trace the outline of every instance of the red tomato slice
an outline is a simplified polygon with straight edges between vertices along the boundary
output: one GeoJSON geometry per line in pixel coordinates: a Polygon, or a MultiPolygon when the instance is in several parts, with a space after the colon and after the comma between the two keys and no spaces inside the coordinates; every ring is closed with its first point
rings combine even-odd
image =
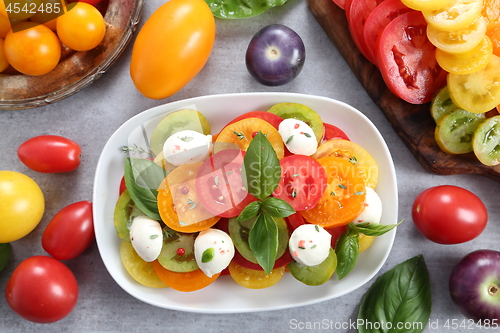
{"type": "Polygon", "coordinates": [[[285,218],[285,219],[287,222],[289,228],[290,234],[298,227],[301,225],[305,224],[306,222],[300,212],[297,212],[293,214],[285,218]]]}
{"type": "Polygon", "coordinates": [[[324,137],[323,135],[322,143],[329,140],[334,139],[341,139],[348,140],[350,141],[349,137],[339,128],[333,125],[328,123],[324,123],[324,137]]]}
{"type": "Polygon", "coordinates": [[[430,101],[436,91],[446,85],[447,73],[440,67],[435,58],[436,47],[429,42],[426,35],[427,24],[421,12],[417,11],[412,11],[399,16],[389,23],[380,37],[378,45],[377,61],[380,71],[387,86],[398,97],[412,104],[423,104],[430,101]]]}
{"type": "Polygon", "coordinates": [[[334,250],[338,239],[341,235],[347,228],[347,225],[344,225],[339,227],[333,228],[326,228],[324,229],[332,235],[331,242],[331,246],[334,250]]]}
{"type": "Polygon", "coordinates": [[[363,33],[367,48],[370,57],[376,61],[378,49],[377,43],[381,34],[387,25],[395,18],[405,13],[413,10],[402,3],[401,0],[385,0],[376,7],[370,14],[366,20],[363,33]]]}
{"type": "Polygon", "coordinates": [[[277,129],[279,125],[283,119],[279,116],[270,112],[264,111],[252,111],[243,114],[235,118],[229,122],[226,126],[228,125],[247,118],[259,118],[267,122],[277,129]]]}
{"type": "Polygon", "coordinates": [[[358,49],[369,61],[375,64],[376,59],[372,57],[368,49],[367,44],[364,37],[364,29],[365,23],[367,19],[370,14],[378,5],[385,0],[352,0],[347,18],[348,24],[352,38],[358,49]]]}
{"type": "MultiPolygon", "coordinates": [[[[233,259],[234,263],[246,268],[256,270],[263,271],[263,269],[259,264],[251,262],[246,259],[236,250],[233,259]]],[[[291,261],[292,263],[293,259],[289,251],[287,249],[282,256],[280,258],[276,259],[273,269],[279,268],[288,265],[291,261]]]]}
{"type": "Polygon", "coordinates": [[[322,166],[316,161],[310,157],[302,155],[293,155],[282,158],[280,162],[282,170],[282,175],[279,183],[272,196],[285,200],[297,211],[309,209],[315,206],[322,196],[326,188],[326,175],[322,166]]]}
{"type": "Polygon", "coordinates": [[[241,173],[243,162],[244,151],[236,149],[228,149],[218,152],[212,156],[203,163],[198,171],[196,178],[196,191],[200,201],[207,211],[215,215],[223,217],[233,217],[238,216],[245,206],[251,202],[258,199],[249,194],[244,185],[241,173]]]}

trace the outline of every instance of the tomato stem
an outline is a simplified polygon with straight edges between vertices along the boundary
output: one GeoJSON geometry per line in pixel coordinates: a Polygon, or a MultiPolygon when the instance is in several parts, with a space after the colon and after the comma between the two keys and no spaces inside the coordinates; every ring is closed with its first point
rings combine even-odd
{"type": "Polygon", "coordinates": [[[499,287],[496,285],[490,285],[488,289],[488,293],[493,296],[495,296],[499,294],[499,287]]]}

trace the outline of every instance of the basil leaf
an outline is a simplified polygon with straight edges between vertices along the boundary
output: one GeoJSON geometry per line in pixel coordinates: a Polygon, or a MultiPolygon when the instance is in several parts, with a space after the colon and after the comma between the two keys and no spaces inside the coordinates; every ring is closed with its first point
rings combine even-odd
{"type": "Polygon", "coordinates": [[[204,263],[206,263],[212,261],[214,257],[215,249],[212,247],[207,249],[202,253],[202,258],[201,262],[204,263]]]}
{"type": "Polygon", "coordinates": [[[261,201],[254,201],[250,203],[242,210],[242,211],[237,218],[238,221],[243,221],[248,220],[256,216],[260,211],[261,205],[261,201]]]}
{"type": "Polygon", "coordinates": [[[402,219],[399,223],[395,224],[387,225],[376,223],[369,222],[365,222],[357,224],[353,224],[352,226],[356,231],[368,236],[380,236],[388,232],[394,228],[400,225],[403,221],[402,219]]]}
{"type": "Polygon", "coordinates": [[[251,229],[250,229],[248,242],[250,248],[258,263],[268,275],[271,273],[276,259],[278,248],[278,228],[272,216],[265,212],[261,212],[258,216],[251,229]]]}
{"type": "Polygon", "coordinates": [[[288,0],[205,0],[209,6],[214,16],[225,19],[235,19],[255,16],[260,14],[272,7],[283,5],[288,0]]]}
{"type": "Polygon", "coordinates": [[[2,271],[4,269],[8,262],[10,257],[11,251],[11,244],[9,243],[0,243],[0,271],[2,271]]]}
{"type": "Polygon", "coordinates": [[[359,241],[358,232],[353,229],[349,224],[348,227],[341,235],[337,241],[335,248],[336,253],[338,262],[336,270],[337,275],[340,280],[346,276],[351,272],[355,265],[357,261],[359,252],[359,241]]]}
{"type": "Polygon", "coordinates": [[[274,217],[282,218],[287,217],[295,213],[295,211],[291,205],[285,201],[281,199],[273,197],[268,197],[262,201],[262,210],[265,211],[274,217]]]}
{"type": "Polygon", "coordinates": [[[126,186],[132,199],[137,207],[145,214],[151,218],[158,220],[161,219],[158,212],[157,201],[157,189],[166,176],[166,171],[152,161],[147,159],[133,158],[127,158],[124,175],[126,186]]]}
{"type": "Polygon", "coordinates": [[[246,152],[244,159],[244,172],[247,182],[246,187],[249,193],[259,199],[263,199],[271,195],[278,185],[281,177],[281,167],[276,153],[264,134],[260,131],[252,140],[246,152]]]}
{"type": "Polygon", "coordinates": [[[424,259],[422,255],[418,255],[396,266],[378,278],[372,285],[364,296],[361,303],[358,313],[358,333],[385,332],[389,332],[419,333],[423,332],[429,319],[432,305],[430,281],[428,271],[424,259]],[[380,330],[380,323],[384,323],[386,328],[392,327],[392,329],[380,330]]]}

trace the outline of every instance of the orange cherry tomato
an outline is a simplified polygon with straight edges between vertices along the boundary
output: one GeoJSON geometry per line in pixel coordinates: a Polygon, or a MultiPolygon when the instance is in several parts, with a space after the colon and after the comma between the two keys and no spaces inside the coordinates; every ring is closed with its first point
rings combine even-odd
{"type": "Polygon", "coordinates": [[[151,15],[138,34],[133,47],[130,69],[131,77],[136,87],[144,96],[154,99],[163,99],[175,94],[197,75],[204,66],[208,59],[214,43],[216,26],[212,12],[206,2],[202,0],[170,0],[164,4],[151,15]]]}
{"type": "Polygon", "coordinates": [[[173,272],[166,269],[156,260],[152,262],[154,269],[159,278],[166,284],[173,289],[183,292],[189,292],[199,290],[206,287],[215,281],[220,275],[220,273],[215,274],[211,277],[206,276],[201,269],[199,269],[189,272],[183,273],[173,272]]]}
{"type": "Polygon", "coordinates": [[[322,197],[314,208],[307,210],[301,212],[302,216],[310,223],[319,225],[326,228],[333,227],[338,227],[350,223],[360,214],[363,209],[366,195],[365,190],[365,182],[356,165],[341,157],[328,156],[317,160],[324,167],[327,177],[327,187],[322,197]]]}
{"type": "Polygon", "coordinates": [[[35,76],[46,74],[55,68],[60,60],[61,52],[61,45],[59,40],[54,32],[45,26],[32,22],[24,22],[17,25],[20,28],[18,32],[11,31],[6,35],[4,47],[7,60],[16,70],[24,74],[35,76]]]}
{"type": "Polygon", "coordinates": [[[196,190],[196,177],[198,170],[203,162],[181,165],[169,173],[158,189],[158,194],[157,198],[159,214],[165,224],[172,229],[181,232],[191,233],[200,231],[209,228],[219,221],[220,217],[216,216],[205,209],[198,196],[196,190]]]}
{"type": "Polygon", "coordinates": [[[4,71],[9,65],[9,63],[5,55],[4,48],[4,40],[0,38],[0,72],[4,71]]]}
{"type": "Polygon", "coordinates": [[[500,56],[500,27],[499,27],[488,34],[493,46],[493,54],[500,56]]]}

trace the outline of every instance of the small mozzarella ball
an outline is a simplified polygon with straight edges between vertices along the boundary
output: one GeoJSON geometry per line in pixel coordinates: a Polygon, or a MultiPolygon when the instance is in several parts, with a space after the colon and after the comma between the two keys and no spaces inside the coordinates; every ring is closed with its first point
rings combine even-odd
{"type": "Polygon", "coordinates": [[[289,239],[289,250],[294,260],[301,264],[308,266],[314,266],[320,264],[328,257],[331,246],[331,234],[321,227],[317,225],[309,224],[304,224],[295,229],[289,239]]]}
{"type": "Polygon", "coordinates": [[[232,240],[228,234],[220,230],[210,228],[200,232],[195,240],[194,247],[195,259],[200,269],[209,277],[211,277],[215,274],[219,273],[227,267],[233,258],[235,252],[232,240]]]}
{"type": "Polygon", "coordinates": [[[158,258],[161,251],[163,243],[163,235],[161,226],[159,222],[146,216],[136,216],[134,219],[130,228],[130,237],[133,248],[142,259],[147,262],[151,262],[158,258]]]}
{"type": "Polygon", "coordinates": [[[380,223],[382,214],[382,203],[380,198],[378,194],[370,187],[366,187],[366,194],[364,208],[360,215],[352,222],[356,224],[366,222],[376,223],[380,223]]]}
{"type": "Polygon", "coordinates": [[[294,154],[310,156],[316,152],[318,145],[315,135],[311,127],[304,122],[293,118],[283,119],[279,125],[278,129],[283,141],[290,152],[294,154]]]}
{"type": "Polygon", "coordinates": [[[176,166],[178,166],[189,163],[202,162],[208,158],[212,147],[212,136],[203,134],[192,130],[185,130],[173,134],[165,141],[163,148],[163,154],[165,159],[170,163],[176,166]]]}

